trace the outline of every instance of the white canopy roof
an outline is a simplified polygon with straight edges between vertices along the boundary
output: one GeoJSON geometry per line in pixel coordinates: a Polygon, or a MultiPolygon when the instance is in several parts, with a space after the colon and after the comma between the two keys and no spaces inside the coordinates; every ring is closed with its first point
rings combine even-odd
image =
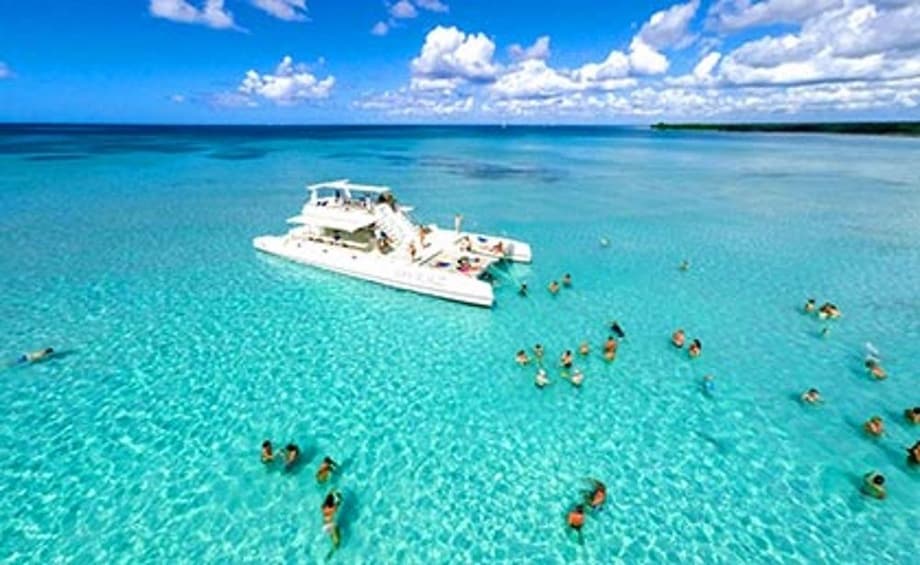
{"type": "Polygon", "coordinates": [[[375,218],[370,214],[359,210],[351,209],[319,207],[306,206],[302,213],[287,220],[288,224],[305,224],[323,227],[348,233],[352,233],[375,222],[375,218]]]}
{"type": "Polygon", "coordinates": [[[340,179],[338,180],[330,181],[307,185],[307,190],[314,191],[324,189],[342,190],[348,193],[355,192],[359,192],[379,194],[390,192],[390,188],[386,186],[361,184],[353,183],[348,179],[340,179]]]}

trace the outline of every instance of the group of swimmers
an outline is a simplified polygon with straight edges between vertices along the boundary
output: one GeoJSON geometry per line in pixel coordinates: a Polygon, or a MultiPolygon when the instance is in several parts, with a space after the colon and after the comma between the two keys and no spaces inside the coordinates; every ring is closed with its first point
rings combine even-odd
{"type": "MultiPolygon", "coordinates": [[[[574,355],[572,350],[565,350],[560,358],[560,366],[562,370],[561,377],[576,387],[580,387],[584,380],[584,373],[578,368],[574,367],[574,355]]],[[[619,344],[614,335],[622,339],[626,334],[622,327],[617,321],[613,321],[610,328],[613,335],[609,335],[603,346],[603,356],[606,361],[610,362],[615,360],[619,344]]],[[[534,379],[535,386],[541,389],[551,383],[543,362],[545,351],[543,345],[538,343],[533,348],[534,359],[539,367],[534,379]]],[[[522,349],[515,354],[515,362],[522,366],[530,364],[531,360],[526,351],[522,349]]],[[[586,341],[582,341],[577,348],[578,354],[583,357],[587,357],[590,353],[590,344],[586,341]]]]}
{"type": "MultiPolygon", "coordinates": [[[[672,335],[671,340],[672,344],[680,350],[684,347],[686,340],[686,333],[682,328],[678,328],[672,335]]],[[[694,338],[687,349],[688,355],[692,358],[696,358],[700,356],[702,351],[702,346],[701,342],[698,338],[694,338]]]]}
{"type": "MultiPolygon", "coordinates": [[[[332,490],[327,494],[321,507],[323,522],[323,530],[330,538],[333,551],[339,547],[341,540],[341,533],[336,519],[337,513],[341,505],[342,497],[338,491],[332,490]]],[[[294,443],[289,443],[283,450],[284,471],[290,473],[301,463],[301,449],[294,443]]],[[[325,456],[316,471],[315,477],[318,484],[324,484],[328,482],[340,465],[329,456],[325,456]]],[[[276,461],[276,455],[271,441],[267,439],[262,442],[261,455],[262,464],[269,465],[276,461]]]]}
{"type": "MultiPolygon", "coordinates": [[[[861,489],[864,494],[879,499],[884,499],[887,495],[885,476],[877,471],[872,471],[864,475],[861,489]]],[[[887,379],[887,373],[881,363],[878,352],[868,342],[866,346],[868,350],[864,363],[867,372],[874,380],[883,380],[887,379]]],[[[831,302],[826,302],[817,308],[815,299],[809,298],[803,307],[803,312],[807,314],[817,313],[818,317],[822,319],[838,319],[842,314],[839,308],[831,302]]],[[[866,434],[873,437],[881,437],[885,432],[885,424],[881,416],[875,415],[864,422],[863,429],[866,434]]],[[[802,402],[811,405],[823,404],[824,400],[817,388],[810,388],[801,395],[802,402]]],[[[908,465],[913,466],[920,465],[920,441],[916,441],[912,446],[906,448],[908,465]]],[[[920,406],[904,410],[905,419],[912,424],[920,424],[920,406]]],[[[827,336],[830,330],[826,326],[822,331],[822,335],[827,336]]]]}
{"type": "Polygon", "coordinates": [[[568,512],[566,521],[569,528],[577,534],[580,544],[584,541],[582,529],[585,524],[587,511],[600,511],[606,500],[606,485],[597,479],[587,479],[591,484],[591,488],[582,493],[582,501],[574,505],[568,512]]]}

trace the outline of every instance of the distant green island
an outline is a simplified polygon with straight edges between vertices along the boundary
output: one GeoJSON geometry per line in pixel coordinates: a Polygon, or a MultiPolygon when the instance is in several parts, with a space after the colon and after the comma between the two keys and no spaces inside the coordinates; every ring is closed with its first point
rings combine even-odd
{"type": "Polygon", "coordinates": [[[838,122],[816,123],[671,123],[658,122],[650,127],[656,130],[683,130],[737,132],[811,133],[857,134],[870,135],[885,135],[920,136],[920,122],[838,122]]]}

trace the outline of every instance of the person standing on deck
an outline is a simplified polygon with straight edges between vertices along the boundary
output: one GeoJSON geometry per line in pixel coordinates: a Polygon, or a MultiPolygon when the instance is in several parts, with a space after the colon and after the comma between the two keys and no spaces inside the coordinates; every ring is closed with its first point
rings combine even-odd
{"type": "Polygon", "coordinates": [[[454,218],[454,222],[455,232],[459,234],[461,230],[461,227],[463,219],[463,215],[458,213],[456,213],[454,218]]]}

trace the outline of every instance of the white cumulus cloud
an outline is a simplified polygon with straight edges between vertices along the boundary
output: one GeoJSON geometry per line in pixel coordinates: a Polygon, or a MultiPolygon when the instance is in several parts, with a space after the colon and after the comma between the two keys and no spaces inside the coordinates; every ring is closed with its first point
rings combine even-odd
{"type": "Polygon", "coordinates": [[[384,36],[388,34],[390,27],[386,22],[382,21],[378,21],[371,29],[371,34],[377,36],[384,36]]]}
{"type": "Polygon", "coordinates": [[[262,74],[254,70],[247,71],[243,80],[237,89],[237,94],[247,98],[252,103],[261,98],[282,106],[294,105],[304,101],[322,99],[328,97],[335,83],[335,79],[332,75],[320,80],[303,64],[295,64],[291,56],[285,56],[273,72],[262,74]]]}
{"type": "Polygon", "coordinates": [[[388,91],[363,97],[353,102],[352,106],[357,109],[379,113],[392,117],[431,117],[442,118],[470,113],[473,109],[476,101],[472,95],[462,95],[455,92],[443,91],[431,91],[421,92],[403,88],[396,90],[388,91]]]}
{"type": "Polygon", "coordinates": [[[493,60],[495,49],[495,43],[483,33],[467,34],[454,27],[437,26],[428,33],[419,55],[412,60],[411,67],[413,78],[430,79],[459,79],[465,81],[488,81],[494,79],[500,68],[493,60]]]}
{"type": "Polygon", "coordinates": [[[413,5],[409,0],[400,0],[392,5],[389,10],[390,15],[394,18],[401,19],[409,19],[414,18],[418,15],[417,11],[413,5]]]}
{"type": "Polygon", "coordinates": [[[182,23],[205,25],[217,29],[239,29],[234,22],[232,14],[224,9],[224,0],[206,0],[199,6],[194,5],[187,0],[150,0],[149,9],[150,14],[156,17],[182,23]]]}
{"type": "Polygon", "coordinates": [[[307,19],[306,12],[307,8],[306,4],[306,0],[251,0],[253,5],[265,12],[279,19],[287,21],[304,21],[307,19]]]}
{"type": "Polygon", "coordinates": [[[680,47],[686,46],[694,37],[689,32],[689,26],[699,7],[699,0],[692,0],[683,4],[677,4],[667,9],[655,13],[642,26],[636,37],[643,44],[653,50],[659,50],[675,46],[680,47]]]}
{"type": "Polygon", "coordinates": [[[550,37],[545,35],[538,38],[531,46],[525,47],[518,44],[512,44],[508,49],[509,55],[516,60],[538,59],[545,60],[550,56],[550,37]]]}
{"type": "Polygon", "coordinates": [[[448,6],[439,0],[415,0],[415,4],[420,8],[426,10],[434,12],[442,12],[440,13],[448,12],[449,10],[448,6]]]}
{"type": "Polygon", "coordinates": [[[758,1],[746,0],[718,0],[709,10],[707,24],[711,28],[725,32],[733,32],[748,28],[781,23],[792,24],[799,24],[827,10],[841,7],[844,0],[762,0],[758,1]]]}

